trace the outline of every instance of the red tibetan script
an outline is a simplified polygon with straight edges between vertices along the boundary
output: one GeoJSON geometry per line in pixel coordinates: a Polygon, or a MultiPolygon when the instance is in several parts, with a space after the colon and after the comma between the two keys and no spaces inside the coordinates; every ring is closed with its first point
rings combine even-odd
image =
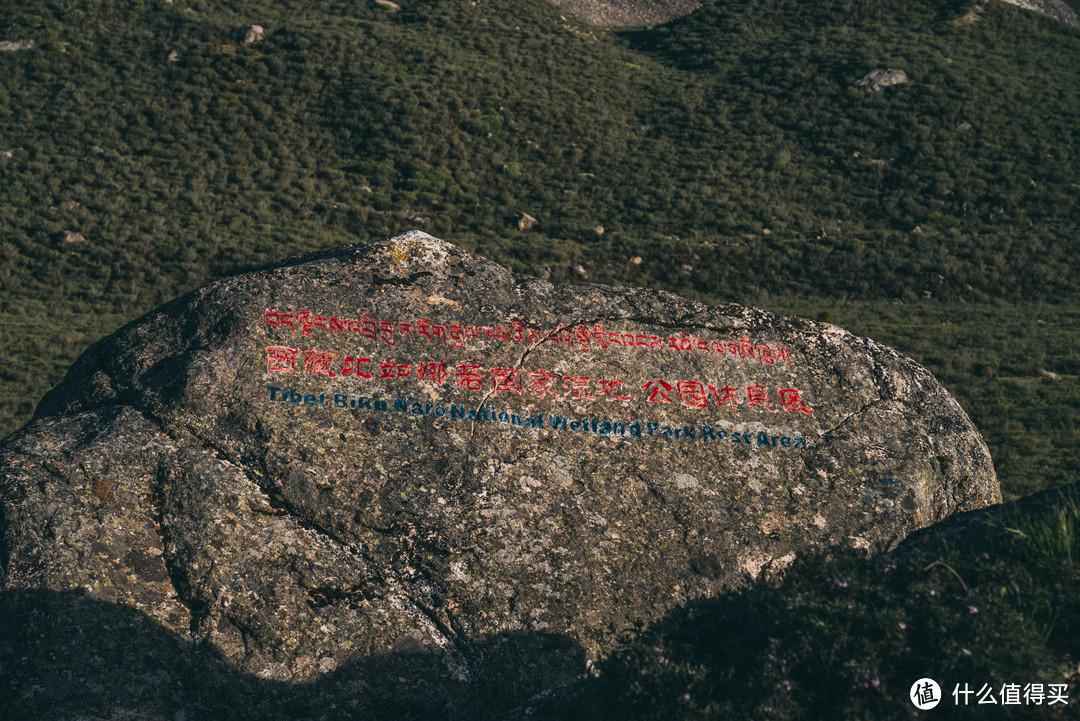
{"type": "Polygon", "coordinates": [[[516,320],[506,325],[479,326],[433,323],[430,319],[402,320],[379,320],[365,312],[357,319],[341,319],[330,316],[319,316],[310,311],[291,313],[275,309],[265,309],[263,325],[288,329],[309,338],[317,331],[334,334],[355,333],[363,338],[392,346],[397,344],[397,338],[405,338],[409,341],[464,348],[472,341],[474,345],[514,342],[533,344],[548,342],[566,345],[583,353],[620,347],[681,353],[700,353],[721,355],[744,363],[750,360],[765,365],[773,365],[780,362],[791,366],[789,349],[778,344],[756,343],[748,338],[727,340],[707,339],[684,333],[666,336],[608,330],[599,323],[569,327],[561,324],[547,330],[528,327],[516,320]]]}

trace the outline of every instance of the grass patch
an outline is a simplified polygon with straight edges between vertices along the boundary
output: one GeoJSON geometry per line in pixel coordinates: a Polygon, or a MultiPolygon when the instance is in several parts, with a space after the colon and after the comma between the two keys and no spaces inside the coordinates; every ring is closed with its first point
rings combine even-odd
{"type": "Polygon", "coordinates": [[[1008,498],[1076,480],[1079,436],[1076,298],[1080,288],[1073,243],[1080,224],[1075,178],[1080,177],[1080,32],[1001,2],[987,5],[978,24],[955,24],[971,3],[919,0],[718,2],[678,21],[647,30],[601,31],[561,18],[557,7],[516,0],[413,0],[391,15],[369,2],[148,2],[24,0],[0,7],[0,25],[39,48],[0,56],[0,329],[8,344],[0,394],[0,436],[17,429],[79,351],[100,335],[190,289],[302,251],[328,248],[418,227],[513,268],[561,281],[589,280],[661,288],[709,302],[736,301],[828,319],[902,350],[930,368],[958,398],[987,438],[1008,498]],[[912,81],[875,94],[854,84],[875,67],[902,67],[912,81]],[[232,41],[232,30],[254,20],[266,27],[265,41],[248,47],[232,41]],[[539,219],[528,233],[514,224],[523,211],[539,219]],[[1043,367],[1066,376],[1058,385],[1035,375],[1043,367]]]}

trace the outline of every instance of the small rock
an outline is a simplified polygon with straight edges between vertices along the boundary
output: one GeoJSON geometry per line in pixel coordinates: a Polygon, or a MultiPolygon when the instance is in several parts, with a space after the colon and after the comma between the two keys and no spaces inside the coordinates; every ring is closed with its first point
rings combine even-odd
{"type": "Polygon", "coordinates": [[[588,272],[583,266],[579,264],[574,267],[575,272],[584,278],[588,278],[588,272]]]}
{"type": "Polygon", "coordinates": [[[236,29],[233,34],[234,40],[246,44],[254,44],[262,41],[264,37],[264,29],[262,26],[255,24],[236,29]]]}
{"type": "Polygon", "coordinates": [[[985,8],[981,5],[975,5],[964,15],[952,21],[954,25],[964,25],[978,23],[981,19],[981,15],[984,11],[985,8]]]}
{"type": "Polygon", "coordinates": [[[390,0],[375,0],[376,4],[380,6],[388,9],[393,12],[397,12],[400,11],[400,6],[390,0]]]}
{"type": "Polygon", "coordinates": [[[36,44],[34,40],[17,40],[15,41],[0,41],[0,52],[8,52],[33,49],[36,44]]]}
{"type": "Polygon", "coordinates": [[[526,213],[522,213],[517,222],[517,226],[520,231],[526,231],[532,228],[537,223],[537,219],[526,213]]]}
{"type": "Polygon", "coordinates": [[[1055,381],[1061,381],[1062,379],[1061,375],[1057,373],[1040,368],[1038,371],[1039,375],[1048,380],[1055,381]]]}
{"type": "Polygon", "coordinates": [[[605,232],[605,228],[601,225],[597,225],[591,230],[599,236],[603,236],[605,232]]]}
{"type": "Polygon", "coordinates": [[[956,125],[956,131],[963,132],[970,131],[974,128],[970,123],[966,121],[962,121],[956,125]]]}
{"type": "Polygon", "coordinates": [[[69,243],[84,242],[86,239],[81,233],[69,230],[64,230],[57,234],[57,236],[63,243],[69,243]]]}
{"type": "Polygon", "coordinates": [[[905,72],[899,69],[875,69],[866,75],[857,82],[857,86],[869,86],[872,91],[879,92],[885,88],[891,86],[906,83],[909,79],[905,72]]]}
{"type": "Polygon", "coordinates": [[[177,63],[180,59],[180,54],[174,50],[169,53],[167,57],[167,62],[172,63],[177,63]]]}
{"type": "Polygon", "coordinates": [[[9,159],[13,158],[15,149],[7,149],[9,150],[0,151],[0,158],[9,159]]]}
{"type": "Polygon", "coordinates": [[[631,258],[630,259],[629,263],[636,265],[641,265],[643,261],[643,259],[639,256],[635,256],[631,258]]]}

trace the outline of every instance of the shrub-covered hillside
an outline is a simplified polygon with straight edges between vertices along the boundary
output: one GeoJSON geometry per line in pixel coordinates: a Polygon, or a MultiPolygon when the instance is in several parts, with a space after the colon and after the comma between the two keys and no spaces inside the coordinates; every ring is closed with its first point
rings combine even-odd
{"type": "Polygon", "coordinates": [[[0,53],[0,324],[8,345],[0,389],[0,435],[18,428],[85,345],[182,291],[293,253],[381,237],[415,226],[511,266],[558,280],[590,280],[662,287],[710,302],[731,300],[819,317],[893,345],[929,366],[959,398],[989,441],[1008,496],[1075,480],[1080,446],[1077,240],[1080,212],[1080,31],[1002,3],[840,0],[730,0],[653,30],[603,32],[566,17],[557,6],[522,0],[402,0],[399,13],[370,1],[20,0],[0,5],[0,40],[35,40],[34,49],[0,53]],[[873,68],[903,68],[911,81],[876,93],[856,83],[873,68]],[[266,27],[265,40],[245,46],[232,31],[253,22],[266,27]],[[529,231],[517,230],[523,211],[539,221],[529,231]],[[1058,383],[1039,376],[1040,368],[1064,375],[1058,383]]]}

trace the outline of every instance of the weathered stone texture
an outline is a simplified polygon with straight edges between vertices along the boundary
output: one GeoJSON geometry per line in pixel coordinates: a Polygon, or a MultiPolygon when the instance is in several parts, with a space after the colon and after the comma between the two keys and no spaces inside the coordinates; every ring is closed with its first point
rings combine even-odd
{"type": "Polygon", "coordinates": [[[871,90],[878,92],[895,85],[907,83],[909,79],[905,71],[898,69],[893,69],[876,69],[868,73],[855,84],[858,86],[869,86],[871,90]]]}
{"type": "Polygon", "coordinates": [[[1080,16],[1065,0],[1002,0],[1004,2],[1043,14],[1073,27],[1080,27],[1080,16]]]}

